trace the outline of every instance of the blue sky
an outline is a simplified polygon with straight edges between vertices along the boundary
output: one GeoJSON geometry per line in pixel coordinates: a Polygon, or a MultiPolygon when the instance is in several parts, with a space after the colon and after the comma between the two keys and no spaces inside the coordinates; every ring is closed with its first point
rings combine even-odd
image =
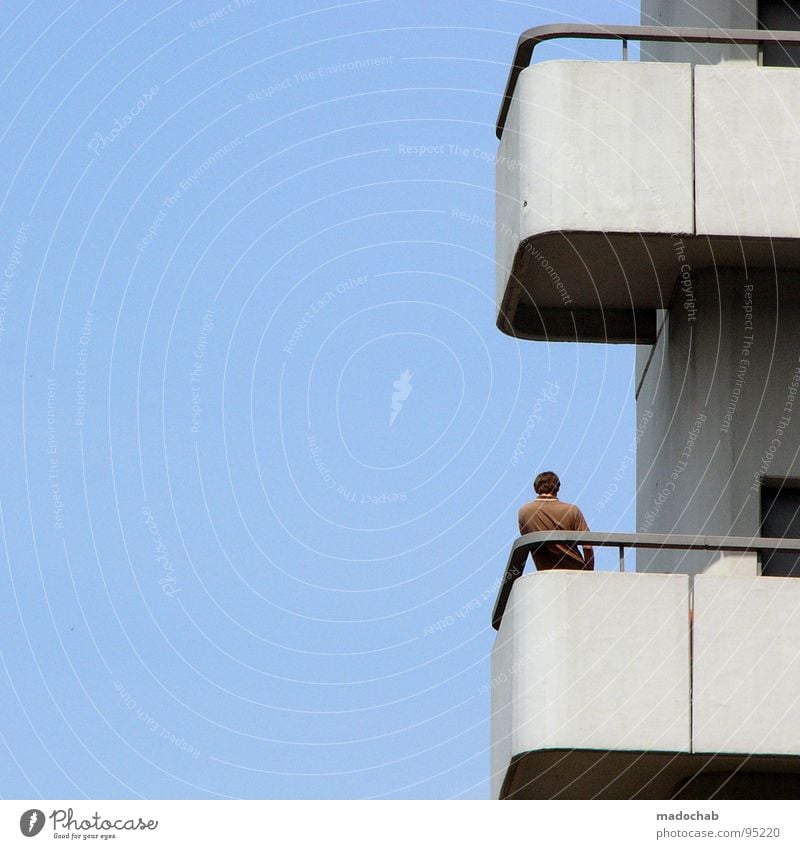
{"type": "MultiPolygon", "coordinates": [[[[11,2],[0,10],[0,139],[5,167],[0,178],[0,348],[5,446],[0,496],[0,660],[0,795],[6,798],[486,798],[488,794],[490,611],[522,504],[537,470],[557,469],[564,499],[580,503],[593,530],[634,530],[632,347],[515,342],[494,326],[494,122],[517,35],[532,25],[560,21],[639,22],[635,4],[563,2],[547,7],[517,2],[216,2],[11,2]],[[619,471],[619,493],[606,504],[602,494],[619,471]]],[[[542,48],[541,58],[616,56],[612,44],[567,42],[542,48]]]]}

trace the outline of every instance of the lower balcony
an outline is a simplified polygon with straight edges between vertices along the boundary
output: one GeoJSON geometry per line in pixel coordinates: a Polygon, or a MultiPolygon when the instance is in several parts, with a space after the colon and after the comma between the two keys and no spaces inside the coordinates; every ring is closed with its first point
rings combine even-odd
{"type": "Polygon", "coordinates": [[[757,575],[757,552],[768,550],[800,551],[799,540],[692,537],[563,533],[527,535],[515,544],[494,614],[498,634],[492,657],[492,794],[494,798],[610,798],[617,799],[800,798],[800,580],[757,575]],[[614,572],[548,571],[519,577],[525,556],[534,547],[552,541],[655,548],[660,538],[663,547],[684,547],[707,550],[716,563],[703,575],[614,572]],[[718,555],[725,550],[736,552],[735,569],[718,555]]]}

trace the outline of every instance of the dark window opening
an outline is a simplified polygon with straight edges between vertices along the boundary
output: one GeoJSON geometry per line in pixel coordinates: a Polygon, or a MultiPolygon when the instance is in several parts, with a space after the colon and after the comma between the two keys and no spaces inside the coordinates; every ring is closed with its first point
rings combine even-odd
{"type": "MultiPolygon", "coordinates": [[[[760,29],[773,30],[800,30],[800,0],[758,0],[758,25],[760,29]]],[[[800,67],[800,46],[785,46],[776,44],[763,46],[763,62],[764,66],[800,67]]]]}
{"type": "MultiPolygon", "coordinates": [[[[761,490],[761,524],[760,533],[761,537],[786,538],[800,538],[800,489],[787,487],[770,487],[764,486],[761,490]]],[[[770,554],[765,553],[762,558],[762,567],[761,574],[767,576],[800,577],[800,554],[775,552],[770,554]]]]}

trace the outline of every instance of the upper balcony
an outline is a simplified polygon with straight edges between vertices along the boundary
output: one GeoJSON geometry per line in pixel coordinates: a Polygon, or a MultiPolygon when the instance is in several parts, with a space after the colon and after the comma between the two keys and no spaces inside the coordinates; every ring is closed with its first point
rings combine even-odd
{"type": "Polygon", "coordinates": [[[498,328],[511,335],[538,340],[652,343],[656,335],[656,310],[669,308],[695,270],[712,265],[800,269],[800,70],[735,63],[708,65],[638,62],[551,61],[527,67],[537,42],[561,36],[650,40],[668,40],[746,44],[800,44],[800,32],[560,25],[529,30],[520,39],[497,124],[500,147],[496,164],[497,278],[498,328]]]}
{"type": "Polygon", "coordinates": [[[800,579],[758,576],[757,558],[761,552],[800,552],[800,540],[643,534],[551,533],[522,536],[512,549],[492,619],[498,633],[492,656],[492,794],[494,798],[685,798],[797,798],[800,793],[800,651],[800,579]],[[701,575],[616,572],[546,571],[520,577],[529,552],[551,541],[619,547],[622,561],[625,547],[705,551],[711,566],[701,575]]]}

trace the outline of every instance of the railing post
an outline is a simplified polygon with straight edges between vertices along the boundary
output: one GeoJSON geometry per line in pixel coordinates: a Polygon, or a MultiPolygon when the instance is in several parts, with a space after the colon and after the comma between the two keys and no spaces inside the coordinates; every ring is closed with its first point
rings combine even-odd
{"type": "Polygon", "coordinates": [[[620,544],[619,549],[619,572],[625,572],[624,546],[620,544]]]}
{"type": "Polygon", "coordinates": [[[628,39],[624,38],[622,41],[622,60],[626,62],[628,61],[628,39]]]}

